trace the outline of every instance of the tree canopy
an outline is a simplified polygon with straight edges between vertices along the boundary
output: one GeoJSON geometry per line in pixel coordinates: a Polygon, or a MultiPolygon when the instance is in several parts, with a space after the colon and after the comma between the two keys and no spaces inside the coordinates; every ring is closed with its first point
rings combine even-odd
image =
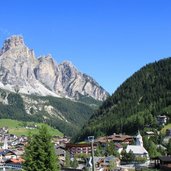
{"type": "Polygon", "coordinates": [[[165,115],[171,118],[171,76],[171,58],[167,58],[147,65],[135,73],[122,84],[101,106],[90,119],[89,121],[83,128],[78,136],[78,140],[82,140],[89,135],[93,135],[96,137],[103,135],[110,135],[114,133],[120,133],[135,134],[138,130],[142,130],[148,127],[152,128],[156,128],[157,124],[156,117],[159,115],[165,115]]]}
{"type": "Polygon", "coordinates": [[[24,157],[25,161],[23,167],[24,170],[29,171],[58,171],[59,169],[59,163],[56,155],[55,154],[55,150],[54,146],[51,141],[51,137],[46,126],[42,126],[39,130],[39,133],[34,135],[30,135],[29,138],[28,143],[25,149],[25,152],[24,157]]]}

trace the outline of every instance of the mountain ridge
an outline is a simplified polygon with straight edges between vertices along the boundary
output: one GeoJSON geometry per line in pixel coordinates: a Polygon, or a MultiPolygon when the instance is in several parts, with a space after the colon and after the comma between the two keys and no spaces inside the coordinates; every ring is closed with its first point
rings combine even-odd
{"type": "Polygon", "coordinates": [[[25,45],[23,37],[14,35],[9,38],[5,40],[4,44],[0,52],[0,83],[1,81],[0,87],[15,92],[17,87],[19,93],[30,94],[36,94],[45,96],[50,95],[60,97],[64,97],[78,100],[77,97],[78,92],[83,95],[88,96],[101,101],[105,100],[109,95],[94,79],[89,76],[78,71],[74,65],[70,61],[65,61],[58,65],[51,55],[42,56],[38,58],[36,58],[34,51],[30,49],[25,45]]]}
{"type": "Polygon", "coordinates": [[[106,99],[109,94],[92,78],[80,72],[71,62],[65,61],[63,63],[59,64],[55,61],[51,55],[42,56],[38,58],[35,55],[34,50],[28,48],[25,44],[22,36],[13,36],[5,40],[4,44],[0,52],[0,118],[9,119],[14,119],[22,121],[33,121],[46,123],[58,129],[66,135],[74,136],[83,125],[90,117],[100,104],[106,99]]]}

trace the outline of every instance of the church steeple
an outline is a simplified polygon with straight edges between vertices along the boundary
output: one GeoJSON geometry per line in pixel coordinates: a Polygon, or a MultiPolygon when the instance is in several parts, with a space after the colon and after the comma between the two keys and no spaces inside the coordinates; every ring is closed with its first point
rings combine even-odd
{"type": "Polygon", "coordinates": [[[138,132],[138,133],[136,137],[136,145],[138,146],[142,146],[143,148],[143,142],[142,137],[139,131],[138,132]]]}
{"type": "Polygon", "coordinates": [[[4,149],[4,150],[8,149],[8,138],[9,137],[5,136],[4,141],[4,146],[3,144],[2,149],[4,149]]]}

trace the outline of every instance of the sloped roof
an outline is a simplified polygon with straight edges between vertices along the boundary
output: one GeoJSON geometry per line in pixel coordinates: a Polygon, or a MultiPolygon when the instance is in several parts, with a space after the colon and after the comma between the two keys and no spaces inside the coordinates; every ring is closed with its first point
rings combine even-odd
{"type": "Polygon", "coordinates": [[[95,140],[95,142],[101,142],[104,143],[102,142],[113,141],[117,141],[122,142],[128,140],[133,139],[133,137],[128,135],[118,134],[114,134],[109,136],[100,137],[95,140]]]}
{"type": "Polygon", "coordinates": [[[126,149],[127,154],[130,150],[131,151],[135,154],[148,154],[148,153],[145,149],[144,147],[136,145],[128,145],[126,149]]]}
{"type": "Polygon", "coordinates": [[[171,162],[171,156],[163,156],[158,158],[161,159],[159,160],[166,162],[171,162]]]}
{"type": "Polygon", "coordinates": [[[11,162],[16,163],[23,163],[25,160],[21,158],[16,158],[18,159],[10,159],[11,162]]]}
{"type": "Polygon", "coordinates": [[[4,156],[9,153],[14,154],[12,155],[16,155],[13,151],[6,149],[7,150],[2,150],[0,151],[0,155],[4,156]]]}

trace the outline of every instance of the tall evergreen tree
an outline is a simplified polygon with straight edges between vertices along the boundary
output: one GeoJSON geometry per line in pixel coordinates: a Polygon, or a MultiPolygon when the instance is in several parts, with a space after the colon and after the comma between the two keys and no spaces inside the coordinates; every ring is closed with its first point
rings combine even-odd
{"type": "Polygon", "coordinates": [[[65,167],[70,167],[71,165],[70,153],[68,151],[66,152],[65,163],[65,167]]]}
{"type": "Polygon", "coordinates": [[[158,157],[160,155],[157,151],[157,148],[155,144],[152,140],[149,140],[149,146],[148,153],[149,151],[150,158],[158,157]]]}
{"type": "Polygon", "coordinates": [[[119,154],[116,149],[114,142],[110,141],[112,142],[107,143],[107,146],[106,151],[108,156],[113,155],[117,157],[119,156],[119,154]]]}
{"type": "Polygon", "coordinates": [[[131,150],[127,153],[126,150],[123,150],[121,154],[122,154],[122,161],[129,162],[131,162],[135,160],[135,156],[131,150]]]}
{"type": "Polygon", "coordinates": [[[98,156],[103,156],[103,150],[100,144],[96,147],[95,156],[100,157],[98,156]]]}
{"type": "Polygon", "coordinates": [[[74,159],[71,163],[71,167],[76,169],[77,168],[79,164],[75,156],[74,159]]]}
{"type": "Polygon", "coordinates": [[[167,151],[168,155],[171,155],[171,140],[170,138],[167,146],[167,151]]]}
{"type": "Polygon", "coordinates": [[[51,138],[52,138],[48,132],[48,130],[46,126],[42,126],[39,130],[39,133],[34,135],[30,135],[29,137],[28,144],[25,149],[24,160],[25,158],[23,169],[27,171],[58,171],[59,169],[59,163],[55,154],[54,146],[51,142],[51,138]]]}

